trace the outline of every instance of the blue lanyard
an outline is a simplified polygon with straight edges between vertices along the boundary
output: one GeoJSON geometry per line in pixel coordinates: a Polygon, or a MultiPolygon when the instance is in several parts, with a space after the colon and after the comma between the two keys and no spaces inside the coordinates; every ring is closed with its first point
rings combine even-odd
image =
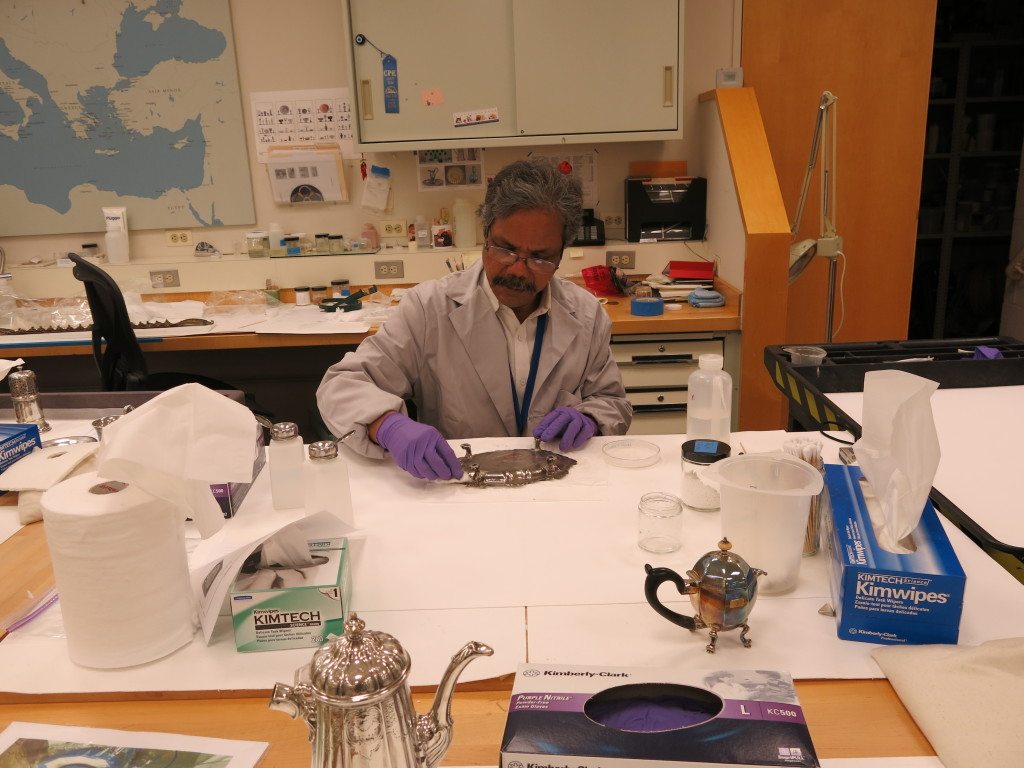
{"type": "Polygon", "coordinates": [[[514,375],[510,366],[509,370],[512,390],[513,403],[517,427],[517,436],[521,436],[525,428],[536,379],[542,345],[548,317],[547,313],[538,315],[535,339],[528,377],[524,393],[523,403],[521,408],[518,400],[517,389],[514,375]]]}

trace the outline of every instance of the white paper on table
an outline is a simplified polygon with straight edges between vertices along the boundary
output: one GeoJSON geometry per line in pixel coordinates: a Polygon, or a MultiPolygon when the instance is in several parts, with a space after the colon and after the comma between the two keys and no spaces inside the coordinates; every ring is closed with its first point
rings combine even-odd
{"type": "Polygon", "coordinates": [[[102,757],[112,749],[137,749],[164,753],[160,761],[175,762],[177,757],[183,760],[190,755],[211,755],[229,759],[224,768],[254,768],[269,745],[265,742],[233,740],[154,732],[141,732],[32,723],[13,721],[0,735],[0,757],[9,754],[9,749],[20,741],[29,740],[46,742],[51,750],[34,765],[105,765],[112,764],[102,757]],[[97,754],[89,760],[91,751],[97,754]],[[68,755],[67,762],[60,758],[68,755]]]}
{"type": "Polygon", "coordinates": [[[249,330],[258,334],[301,334],[366,333],[370,327],[367,323],[351,322],[338,318],[355,313],[343,313],[339,316],[337,312],[331,313],[321,311],[318,307],[312,305],[290,307],[273,317],[248,327],[249,330]]]}

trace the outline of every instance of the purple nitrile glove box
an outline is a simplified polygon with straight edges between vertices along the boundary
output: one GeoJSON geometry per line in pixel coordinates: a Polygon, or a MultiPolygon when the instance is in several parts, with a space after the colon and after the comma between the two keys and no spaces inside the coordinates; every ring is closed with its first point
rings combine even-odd
{"type": "Polygon", "coordinates": [[[252,477],[251,482],[213,484],[209,487],[221,508],[225,518],[230,518],[235,515],[253,483],[266,463],[266,453],[264,449],[263,429],[257,425],[257,432],[252,477]]]}
{"type": "Polygon", "coordinates": [[[21,458],[32,451],[41,444],[39,429],[36,424],[0,423],[0,474],[21,458]]]}
{"type": "Polygon", "coordinates": [[[719,768],[743,766],[819,766],[808,729],[789,673],[766,670],[750,670],[675,668],[600,667],[526,663],[518,666],[501,746],[500,768],[653,768],[670,765],[691,768],[719,768]]]}
{"type": "Polygon", "coordinates": [[[826,564],[839,638],[872,643],[897,644],[957,643],[965,589],[966,575],[931,503],[927,501],[918,525],[911,535],[916,551],[906,554],[893,553],[883,549],[878,543],[860,484],[863,474],[859,466],[829,465],[824,467],[826,492],[823,498],[822,519],[823,543],[828,560],[826,564]]]}

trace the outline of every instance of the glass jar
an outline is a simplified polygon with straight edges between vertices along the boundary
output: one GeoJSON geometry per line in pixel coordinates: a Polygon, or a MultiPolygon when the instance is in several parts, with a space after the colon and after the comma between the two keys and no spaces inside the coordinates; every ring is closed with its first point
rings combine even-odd
{"type": "Polygon", "coordinates": [[[665,554],[677,551],[682,545],[683,522],[681,499],[672,494],[661,492],[653,492],[642,495],[638,508],[638,546],[649,553],[665,554]]]}
{"type": "Polygon", "coordinates": [[[333,234],[329,236],[329,253],[334,254],[344,253],[348,250],[343,235],[339,234],[335,235],[333,234]]]}
{"type": "Polygon", "coordinates": [[[336,279],[331,281],[331,293],[333,298],[343,298],[351,294],[349,289],[350,281],[347,279],[336,279]]]}
{"type": "Polygon", "coordinates": [[[317,254],[327,254],[331,253],[330,244],[330,235],[327,233],[317,233],[315,236],[315,246],[317,254]]]}
{"type": "Polygon", "coordinates": [[[250,258],[268,258],[270,255],[270,247],[269,236],[266,231],[251,231],[246,233],[245,238],[247,252],[250,258]]]}
{"type": "Polygon", "coordinates": [[[83,243],[81,246],[81,256],[84,258],[92,258],[94,259],[100,255],[100,251],[97,243],[83,243]]]}
{"type": "Polygon", "coordinates": [[[300,237],[294,235],[283,237],[283,241],[285,248],[285,252],[287,256],[297,256],[301,255],[300,237]]]}
{"type": "Polygon", "coordinates": [[[681,449],[681,458],[682,480],[680,496],[684,504],[693,509],[703,511],[712,511],[720,508],[719,492],[703,482],[700,475],[703,468],[729,456],[732,450],[728,444],[720,441],[699,439],[684,442],[681,449]]]}
{"type": "Polygon", "coordinates": [[[295,306],[306,306],[310,305],[310,288],[307,286],[302,286],[294,288],[295,300],[295,306]]]}
{"type": "Polygon", "coordinates": [[[328,297],[327,287],[323,285],[312,286],[310,290],[310,302],[315,305],[319,305],[321,301],[328,297]]]}

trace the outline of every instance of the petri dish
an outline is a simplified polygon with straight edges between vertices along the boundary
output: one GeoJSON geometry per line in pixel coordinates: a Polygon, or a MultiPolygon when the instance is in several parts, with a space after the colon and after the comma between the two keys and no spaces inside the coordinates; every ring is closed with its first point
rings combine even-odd
{"type": "Polygon", "coordinates": [[[618,467],[636,468],[649,466],[658,462],[660,457],[660,450],[658,446],[647,441],[632,439],[611,441],[602,447],[602,452],[607,463],[618,467]]]}

